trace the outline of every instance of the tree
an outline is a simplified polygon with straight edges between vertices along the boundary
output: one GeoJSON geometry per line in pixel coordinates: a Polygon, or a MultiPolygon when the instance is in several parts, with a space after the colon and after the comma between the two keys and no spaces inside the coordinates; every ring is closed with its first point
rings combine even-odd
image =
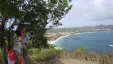
{"type": "MultiPolygon", "coordinates": [[[[5,23],[6,23],[8,18],[15,18],[13,17],[20,18],[22,16],[21,13],[20,9],[19,11],[19,5],[23,2],[19,3],[21,2],[14,0],[0,0],[0,11],[2,20],[1,25],[1,32],[0,30],[1,42],[0,43],[2,48],[4,61],[4,64],[8,64],[7,59],[7,52],[9,51],[7,51],[10,47],[11,39],[12,41],[11,36],[11,29],[12,25],[9,29],[10,30],[5,30],[4,26],[5,28],[5,23]],[[6,39],[7,37],[9,39],[6,40],[6,39]],[[7,44],[8,44],[8,48],[7,49],[7,44]],[[6,42],[7,41],[8,41],[8,43],[6,42]]],[[[23,0],[21,0],[21,1],[22,1],[23,0]]]]}
{"type": "MultiPolygon", "coordinates": [[[[0,43],[4,50],[4,58],[8,57],[7,56],[7,49],[10,49],[11,47],[12,40],[15,32],[12,31],[12,27],[13,28],[15,24],[18,25],[24,26],[26,23],[28,28],[29,28],[29,32],[33,33],[32,34],[32,43],[33,47],[39,47],[39,48],[43,47],[47,47],[47,41],[45,36],[44,35],[47,29],[46,27],[48,24],[52,24],[49,26],[52,27],[57,26],[61,24],[59,21],[64,17],[71,8],[72,6],[70,5],[70,1],[66,0],[0,0],[0,11],[2,20],[1,24],[2,22],[2,30],[0,31],[2,36],[1,41],[0,43]],[[15,18],[15,23],[14,21],[12,25],[11,23],[11,26],[7,29],[9,30],[5,30],[4,27],[6,23],[9,18],[15,18]],[[5,44],[9,44],[8,45],[8,48],[6,48],[7,45],[5,44]],[[7,42],[8,40],[8,43],[7,42]]],[[[5,64],[7,64],[7,61],[8,60],[3,61],[6,62],[5,64]]]]}
{"type": "Polygon", "coordinates": [[[23,7],[23,10],[27,10],[25,14],[26,14],[24,18],[25,22],[31,23],[31,26],[30,27],[33,34],[35,34],[33,40],[32,39],[33,45],[33,47],[42,47],[41,45],[42,43],[44,47],[48,45],[46,44],[47,42],[45,37],[44,36],[45,33],[47,29],[46,26],[51,23],[53,24],[49,27],[52,27],[60,25],[61,23],[59,22],[62,18],[63,17],[65,16],[67,12],[71,9],[71,5],[69,5],[69,1],[67,0],[46,0],[48,1],[40,0],[31,0],[33,1],[28,1],[29,3],[23,7]],[[28,6],[28,8],[25,7],[28,6]]]}

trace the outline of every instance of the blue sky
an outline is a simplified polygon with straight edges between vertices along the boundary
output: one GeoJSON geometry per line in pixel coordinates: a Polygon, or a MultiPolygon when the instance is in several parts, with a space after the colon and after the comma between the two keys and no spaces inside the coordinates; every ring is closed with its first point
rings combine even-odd
{"type": "Polygon", "coordinates": [[[60,22],[64,25],[59,27],[74,27],[89,26],[93,26],[102,24],[105,25],[110,25],[108,24],[113,25],[113,0],[72,0],[72,2],[71,2],[73,6],[72,8],[66,16],[60,21],[60,22]]]}

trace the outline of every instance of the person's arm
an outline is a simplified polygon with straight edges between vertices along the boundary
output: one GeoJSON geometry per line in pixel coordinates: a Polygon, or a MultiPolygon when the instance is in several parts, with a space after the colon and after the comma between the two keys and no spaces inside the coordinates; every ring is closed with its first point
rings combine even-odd
{"type": "Polygon", "coordinates": [[[20,64],[25,64],[25,60],[23,56],[24,55],[19,55],[18,57],[17,55],[18,61],[20,64]]]}

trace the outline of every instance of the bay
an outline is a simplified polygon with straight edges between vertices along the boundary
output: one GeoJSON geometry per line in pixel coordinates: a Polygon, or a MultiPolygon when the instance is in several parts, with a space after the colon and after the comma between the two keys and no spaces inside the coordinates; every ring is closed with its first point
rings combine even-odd
{"type": "Polygon", "coordinates": [[[56,41],[53,45],[55,45],[55,46],[63,48],[68,51],[72,52],[80,48],[83,48],[87,50],[87,51],[91,51],[92,53],[92,51],[100,54],[109,54],[113,53],[113,32],[93,32],[91,33],[86,33],[76,34],[76,33],[63,38],[56,41]]]}

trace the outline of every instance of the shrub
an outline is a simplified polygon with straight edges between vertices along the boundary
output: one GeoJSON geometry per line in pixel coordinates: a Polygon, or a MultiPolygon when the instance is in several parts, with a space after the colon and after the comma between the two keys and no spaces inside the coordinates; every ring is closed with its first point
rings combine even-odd
{"type": "Polygon", "coordinates": [[[81,48],[77,49],[74,53],[73,51],[73,56],[74,58],[86,60],[87,53],[85,49],[84,48],[81,48]]]}
{"type": "Polygon", "coordinates": [[[35,48],[31,49],[28,49],[28,51],[29,55],[36,54],[38,54],[40,51],[40,49],[38,48],[33,49],[35,48]]]}
{"type": "Polygon", "coordinates": [[[51,44],[48,44],[49,48],[52,48],[52,50],[55,46],[51,44]]]}
{"type": "Polygon", "coordinates": [[[100,55],[94,52],[89,52],[82,48],[81,48],[79,49],[78,49],[74,52],[69,52],[60,50],[52,49],[41,49],[43,50],[37,49],[29,49],[29,53],[31,58],[33,62],[32,64],[34,64],[34,62],[45,62],[46,60],[50,60],[56,58],[56,57],[63,58],[70,58],[82,60],[90,61],[99,62],[101,64],[113,64],[113,55],[100,55]]]}
{"type": "Polygon", "coordinates": [[[99,56],[99,60],[98,58],[100,64],[113,64],[113,56],[108,55],[104,55],[100,57],[99,56]]]}
{"type": "Polygon", "coordinates": [[[0,49],[0,64],[2,61],[2,53],[0,49]]]}
{"type": "Polygon", "coordinates": [[[30,58],[33,59],[31,60],[35,62],[40,61],[44,61],[52,58],[57,57],[61,54],[61,50],[49,49],[42,49],[39,53],[39,51],[35,49],[31,49],[29,50],[30,58]],[[37,53],[37,51],[38,51],[38,52],[37,53]],[[32,53],[31,54],[31,52],[32,52],[32,53]]]}

